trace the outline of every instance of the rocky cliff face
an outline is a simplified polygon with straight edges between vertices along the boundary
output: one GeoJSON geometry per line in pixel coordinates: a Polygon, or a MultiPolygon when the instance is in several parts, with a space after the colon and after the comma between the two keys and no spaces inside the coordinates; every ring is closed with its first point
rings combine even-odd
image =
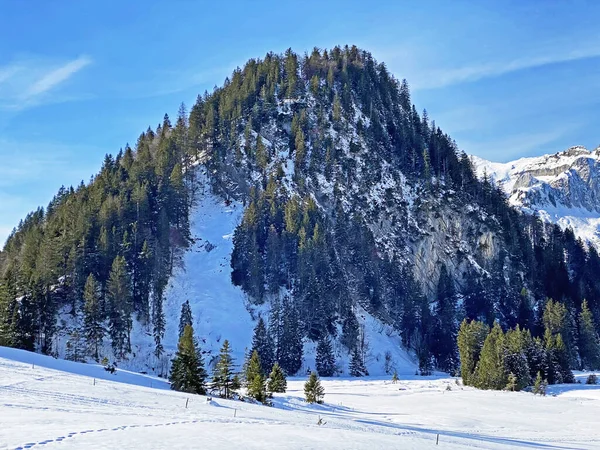
{"type": "Polygon", "coordinates": [[[571,227],[576,235],[585,241],[593,244],[600,248],[600,147],[592,151],[580,146],[576,146],[555,154],[523,159],[507,163],[495,163],[476,157],[471,157],[480,177],[488,176],[504,189],[508,196],[510,204],[528,213],[537,214],[544,220],[557,223],[564,228],[571,227]]]}

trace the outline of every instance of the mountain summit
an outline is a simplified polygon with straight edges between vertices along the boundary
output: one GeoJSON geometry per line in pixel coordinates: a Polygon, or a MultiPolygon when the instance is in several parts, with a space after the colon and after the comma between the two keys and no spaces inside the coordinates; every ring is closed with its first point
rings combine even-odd
{"type": "Polygon", "coordinates": [[[564,229],[570,227],[576,236],[600,249],[600,147],[592,151],[580,146],[576,146],[555,154],[523,159],[503,164],[490,162],[476,157],[472,157],[479,176],[488,176],[502,187],[508,196],[510,204],[527,213],[538,215],[544,221],[557,223],[564,229]]]}
{"type": "MultiPolygon", "coordinates": [[[[128,146],[115,157],[107,156],[100,172],[89,184],[61,190],[48,207],[30,214],[11,235],[2,254],[2,285],[0,309],[2,343],[76,359],[111,357],[125,365],[137,358],[144,369],[165,374],[176,342],[178,310],[189,300],[182,323],[202,324],[201,345],[210,350],[227,337],[218,332],[241,330],[236,347],[269,347],[268,362],[277,361],[286,373],[296,373],[335,358],[338,373],[388,372],[403,358],[414,358],[423,374],[435,368],[452,372],[458,368],[457,333],[462,318],[477,319],[507,328],[519,325],[541,336],[547,297],[557,299],[576,317],[586,297],[593,313],[600,318],[600,286],[596,276],[600,258],[558,227],[511,208],[503,191],[487,179],[478,180],[469,157],[424,112],[420,115],[412,103],[408,83],[398,81],[366,51],[349,46],[299,55],[289,50],[282,55],[270,53],[235,70],[220,88],[198,97],[189,114],[182,104],[174,126],[166,115],[160,125],[141,134],[134,149],[128,146]],[[255,334],[255,343],[248,340],[257,319],[267,319],[255,334]],[[236,325],[226,327],[228,313],[236,325]]],[[[564,342],[574,367],[579,359],[575,336],[564,342]]]]}

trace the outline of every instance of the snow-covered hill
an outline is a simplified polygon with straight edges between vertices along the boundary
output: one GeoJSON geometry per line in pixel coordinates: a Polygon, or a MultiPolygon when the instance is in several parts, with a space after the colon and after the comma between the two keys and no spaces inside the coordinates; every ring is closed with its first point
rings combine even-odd
{"type": "MultiPolygon", "coordinates": [[[[251,342],[254,328],[260,315],[268,320],[268,303],[258,306],[250,302],[240,288],[232,285],[230,263],[233,246],[232,237],[245,207],[237,201],[224,201],[221,197],[211,193],[205,178],[201,176],[199,183],[203,188],[198,192],[196,201],[190,215],[193,244],[184,255],[183,260],[170,279],[166,293],[164,307],[166,323],[164,342],[165,354],[158,361],[154,355],[155,345],[150,324],[144,326],[135,320],[132,335],[132,352],[127,359],[119,362],[119,367],[131,370],[166,375],[177,346],[179,321],[182,304],[188,299],[192,309],[194,331],[210,368],[224,340],[229,340],[233,350],[233,354],[239,369],[251,342]]],[[[370,375],[386,375],[386,354],[390,356],[389,370],[395,370],[402,374],[414,374],[416,369],[413,357],[403,349],[398,331],[380,321],[364,310],[358,310],[356,314],[367,345],[366,365],[370,375]]],[[[350,357],[348,350],[335,338],[333,343],[340,374],[347,374],[350,357]]],[[[299,374],[315,368],[316,343],[309,341],[305,343],[303,366],[299,374]]],[[[109,341],[105,343],[102,355],[112,355],[109,341]]],[[[58,357],[65,357],[64,345],[58,357]]],[[[63,329],[64,335],[69,333],[68,327],[63,329]]],[[[58,340],[63,343],[67,341],[66,337],[58,340]]]]}
{"type": "Polygon", "coordinates": [[[559,224],[563,228],[571,227],[578,237],[600,248],[600,147],[592,151],[580,146],[576,146],[555,154],[521,159],[506,163],[495,163],[473,156],[472,160],[479,176],[482,177],[486,174],[504,189],[508,196],[510,203],[528,213],[537,213],[542,220],[559,224]]]}
{"type": "Polygon", "coordinates": [[[384,378],[342,379],[324,379],[325,404],[312,406],[303,401],[303,378],[291,379],[287,394],[276,394],[273,407],[192,395],[164,390],[162,385],[147,386],[148,377],[133,374],[122,377],[123,371],[108,376],[116,381],[91,377],[90,365],[69,362],[0,346],[0,448],[121,449],[183,449],[194,448],[213,449],[254,448],[303,449],[386,449],[391,448],[414,449],[434,448],[455,449],[478,448],[500,449],[509,448],[588,449],[600,448],[600,437],[596,416],[600,401],[600,386],[570,385],[552,387],[557,396],[537,397],[527,393],[480,391],[456,385],[453,379],[445,377],[403,377],[397,385],[384,378]]]}

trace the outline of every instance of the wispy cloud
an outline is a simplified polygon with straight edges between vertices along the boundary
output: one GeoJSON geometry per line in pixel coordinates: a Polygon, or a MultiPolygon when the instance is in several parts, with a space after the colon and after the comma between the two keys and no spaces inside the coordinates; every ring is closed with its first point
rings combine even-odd
{"type": "Polygon", "coordinates": [[[593,58],[600,57],[600,47],[592,46],[560,51],[542,52],[530,56],[510,59],[488,61],[456,67],[430,68],[418,67],[410,76],[412,80],[411,86],[415,89],[436,89],[458,84],[477,81],[488,78],[496,77],[523,70],[593,58]]]}
{"type": "Polygon", "coordinates": [[[59,101],[63,99],[72,99],[73,95],[58,97],[52,95],[66,82],[77,73],[93,62],[89,56],[81,56],[73,60],[57,62],[41,58],[31,58],[18,60],[0,68],[0,109],[9,110],[19,110],[45,103],[59,101]]]}
{"type": "Polygon", "coordinates": [[[31,98],[47,92],[68,79],[76,73],[91,63],[91,59],[87,56],[83,56],[67,63],[49,72],[32,84],[24,94],[24,98],[31,98]]]}

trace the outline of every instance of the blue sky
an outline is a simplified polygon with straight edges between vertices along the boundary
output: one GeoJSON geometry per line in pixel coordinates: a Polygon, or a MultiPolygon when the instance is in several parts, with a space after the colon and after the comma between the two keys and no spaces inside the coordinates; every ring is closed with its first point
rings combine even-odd
{"type": "Polygon", "coordinates": [[[427,108],[429,115],[467,152],[498,161],[558,151],[577,143],[592,148],[600,144],[597,119],[600,115],[600,30],[596,22],[600,9],[594,1],[382,1],[376,2],[326,1],[285,2],[123,1],[82,2],[77,0],[42,1],[0,0],[0,219],[0,242],[27,212],[48,202],[61,185],[71,185],[87,179],[99,169],[104,153],[115,153],[128,142],[134,143],[141,131],[160,122],[165,111],[174,116],[181,101],[191,106],[197,94],[218,84],[237,66],[269,51],[281,52],[290,46],[298,52],[352,43],[370,51],[398,77],[408,79],[418,109],[427,108]]]}

